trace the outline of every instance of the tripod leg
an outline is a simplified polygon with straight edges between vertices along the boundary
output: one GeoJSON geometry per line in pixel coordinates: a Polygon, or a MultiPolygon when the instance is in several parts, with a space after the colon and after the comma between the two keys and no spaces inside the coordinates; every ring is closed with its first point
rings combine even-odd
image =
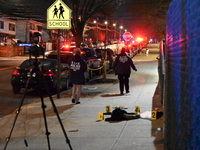
{"type": "Polygon", "coordinates": [[[43,95],[41,89],[40,90],[41,104],[42,109],[43,111],[43,115],[45,127],[47,139],[48,146],[49,150],[51,149],[50,146],[50,141],[49,137],[50,133],[48,130],[47,119],[46,118],[46,114],[45,110],[46,106],[44,103],[43,95]]]}
{"type": "Polygon", "coordinates": [[[53,107],[54,111],[56,115],[60,125],[64,135],[67,143],[68,143],[70,150],[72,150],[72,149],[69,138],[68,137],[64,127],[61,119],[59,115],[56,107],[52,97],[49,95],[49,98],[53,107]]]}
{"type": "Polygon", "coordinates": [[[21,110],[21,108],[22,106],[27,92],[29,83],[30,83],[31,77],[28,79],[27,85],[26,83],[25,91],[22,98],[20,105],[18,108],[17,112],[16,113],[16,114],[12,127],[9,135],[7,139],[6,138],[6,143],[4,147],[4,150],[6,150],[8,144],[12,135],[12,133],[14,129],[17,119],[21,110]]]}
{"type": "Polygon", "coordinates": [[[48,94],[48,96],[50,100],[53,107],[54,111],[56,115],[60,125],[64,135],[67,143],[68,143],[70,150],[73,150],[71,146],[71,144],[66,132],[61,119],[58,113],[56,106],[50,93],[49,87],[47,86],[45,78],[43,76],[43,80],[44,82],[43,83],[46,90],[48,94]]]}

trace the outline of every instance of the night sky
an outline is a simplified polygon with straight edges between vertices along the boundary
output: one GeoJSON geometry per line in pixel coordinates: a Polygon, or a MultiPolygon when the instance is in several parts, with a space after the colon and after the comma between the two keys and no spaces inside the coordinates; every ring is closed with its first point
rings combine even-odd
{"type": "MultiPolygon", "coordinates": [[[[129,31],[135,34],[140,34],[146,36],[150,36],[148,35],[155,36],[162,36],[162,35],[165,30],[166,13],[169,3],[170,0],[121,0],[122,2],[120,7],[118,7],[112,17],[113,18],[110,17],[111,20],[117,20],[117,22],[118,26],[122,25],[129,31]]],[[[46,12],[47,8],[56,0],[4,0],[0,0],[0,17],[7,17],[1,14],[5,13],[13,17],[23,19],[23,16],[30,18],[34,20],[40,20],[44,22],[46,17],[46,12]]],[[[62,1],[66,3],[66,0],[62,1]]]]}
{"type": "Polygon", "coordinates": [[[157,36],[155,37],[160,37],[164,36],[166,25],[166,14],[169,4],[171,0],[124,0],[127,2],[118,8],[115,14],[115,17],[118,18],[118,23],[123,25],[129,31],[137,36],[143,36],[152,37],[157,36]]]}

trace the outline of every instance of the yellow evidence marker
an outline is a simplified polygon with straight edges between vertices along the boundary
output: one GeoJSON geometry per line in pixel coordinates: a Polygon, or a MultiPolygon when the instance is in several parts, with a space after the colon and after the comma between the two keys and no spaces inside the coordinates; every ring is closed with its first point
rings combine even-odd
{"type": "Polygon", "coordinates": [[[135,114],[139,114],[140,112],[140,107],[139,106],[135,106],[135,111],[134,112],[135,114]]]}
{"type": "Polygon", "coordinates": [[[98,121],[104,120],[104,116],[103,112],[98,112],[98,121]]]}
{"type": "Polygon", "coordinates": [[[157,111],[152,111],[151,114],[151,118],[152,120],[156,120],[157,116],[157,111]]]}
{"type": "Polygon", "coordinates": [[[110,105],[106,105],[106,113],[110,113],[110,105]]]}

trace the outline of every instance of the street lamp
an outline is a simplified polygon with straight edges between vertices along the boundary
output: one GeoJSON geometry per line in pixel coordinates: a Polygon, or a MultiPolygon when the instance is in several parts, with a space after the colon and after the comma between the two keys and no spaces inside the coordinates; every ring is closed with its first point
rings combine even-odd
{"type": "Polygon", "coordinates": [[[123,26],[121,24],[120,29],[120,36],[119,40],[121,41],[122,32],[123,26]]]}
{"type": "Polygon", "coordinates": [[[108,34],[107,36],[108,32],[108,22],[106,21],[104,22],[106,26],[106,34],[105,47],[106,49],[107,43],[107,38],[108,34]]]}
{"type": "Polygon", "coordinates": [[[98,24],[96,20],[95,20],[92,22],[96,24],[96,43],[98,43],[98,24]]]}
{"type": "Polygon", "coordinates": [[[116,38],[116,23],[113,23],[114,31],[114,41],[116,38]]]}

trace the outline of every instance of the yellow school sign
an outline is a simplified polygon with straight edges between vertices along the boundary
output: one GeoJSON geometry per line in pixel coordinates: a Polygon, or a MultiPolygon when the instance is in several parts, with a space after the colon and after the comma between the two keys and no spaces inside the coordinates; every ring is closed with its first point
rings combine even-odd
{"type": "Polygon", "coordinates": [[[47,10],[47,29],[70,29],[71,27],[71,9],[61,0],[56,0],[47,10]]]}

